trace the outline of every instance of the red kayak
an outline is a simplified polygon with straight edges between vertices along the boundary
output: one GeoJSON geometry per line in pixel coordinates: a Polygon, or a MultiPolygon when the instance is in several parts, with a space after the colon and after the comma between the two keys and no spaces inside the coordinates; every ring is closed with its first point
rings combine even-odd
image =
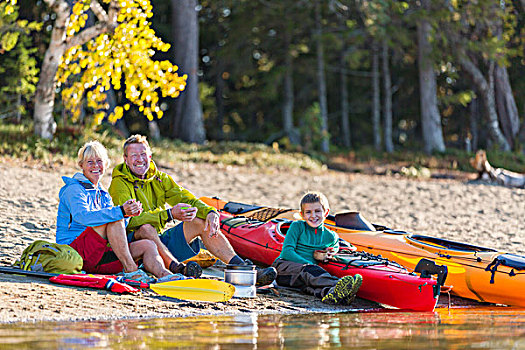
{"type": "MultiPolygon", "coordinates": [[[[446,267],[436,265],[430,261],[423,261],[416,271],[421,272],[421,276],[409,272],[397,263],[366,252],[356,252],[354,247],[345,241],[341,240],[341,250],[332,261],[318,264],[331,274],[338,277],[359,274],[363,277],[363,283],[357,295],[362,298],[401,309],[419,311],[433,311],[437,302],[441,286],[446,278],[446,267]],[[438,274],[438,281],[431,278],[431,274],[438,274]]],[[[220,211],[221,230],[236,251],[240,256],[265,265],[271,265],[280,254],[285,235],[292,221],[284,219],[280,219],[264,222],[257,220],[233,215],[220,211]]]]}

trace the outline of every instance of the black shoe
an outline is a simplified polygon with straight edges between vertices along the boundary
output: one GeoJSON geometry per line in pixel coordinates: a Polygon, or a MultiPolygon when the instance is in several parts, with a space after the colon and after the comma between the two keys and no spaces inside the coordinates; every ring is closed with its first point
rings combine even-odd
{"type": "Polygon", "coordinates": [[[258,286],[262,286],[271,284],[275,280],[277,276],[277,272],[275,268],[274,267],[260,268],[256,268],[257,273],[256,278],[256,285],[258,286]]]}
{"type": "Polygon", "coordinates": [[[187,277],[199,278],[202,274],[202,269],[200,265],[196,262],[195,261],[191,261],[187,263],[182,272],[183,275],[187,277]]]}
{"type": "MultiPolygon", "coordinates": [[[[277,272],[275,268],[273,267],[259,268],[261,267],[256,266],[256,285],[258,286],[262,286],[271,284],[276,278],[277,276],[277,272]]],[[[248,265],[254,265],[252,261],[246,258],[245,263],[248,265]]]]}

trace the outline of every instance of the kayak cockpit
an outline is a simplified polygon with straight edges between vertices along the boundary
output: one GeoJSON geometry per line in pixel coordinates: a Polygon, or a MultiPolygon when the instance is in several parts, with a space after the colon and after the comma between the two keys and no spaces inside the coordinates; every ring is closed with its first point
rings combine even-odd
{"type": "Polygon", "coordinates": [[[486,252],[488,253],[497,252],[497,250],[490,248],[468,244],[450,240],[430,236],[420,235],[413,235],[415,234],[405,236],[406,241],[410,244],[418,247],[422,249],[436,252],[451,251],[455,253],[470,253],[486,252]]]}

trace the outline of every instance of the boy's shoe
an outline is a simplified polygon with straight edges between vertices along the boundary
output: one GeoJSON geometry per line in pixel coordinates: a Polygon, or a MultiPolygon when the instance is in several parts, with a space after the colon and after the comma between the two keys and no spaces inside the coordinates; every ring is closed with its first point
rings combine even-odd
{"type": "Polygon", "coordinates": [[[187,279],[188,278],[179,273],[175,273],[177,274],[173,274],[167,275],[157,279],[156,283],[160,283],[174,281],[187,279]]]}
{"type": "MultiPolygon", "coordinates": [[[[277,276],[277,272],[275,268],[273,267],[259,268],[261,267],[256,266],[256,285],[258,286],[262,286],[271,284],[276,278],[277,276]]],[[[244,260],[247,265],[254,265],[252,261],[248,259],[244,260]]]]}
{"type": "Polygon", "coordinates": [[[353,301],[354,301],[358,291],[361,286],[362,282],[362,277],[360,274],[356,274],[353,279],[353,283],[351,288],[350,293],[343,302],[345,306],[346,305],[351,305],[353,301]]]}
{"type": "Polygon", "coordinates": [[[187,277],[199,278],[202,274],[202,269],[200,265],[197,262],[193,261],[189,261],[184,268],[182,272],[183,275],[187,277]]]}
{"type": "Polygon", "coordinates": [[[326,295],[322,298],[322,302],[330,304],[343,304],[349,296],[351,296],[353,284],[354,284],[354,278],[351,276],[344,276],[337,281],[336,285],[331,288],[326,295]]]}
{"type": "Polygon", "coordinates": [[[124,272],[124,271],[119,275],[121,275],[126,279],[141,282],[150,284],[151,283],[155,282],[155,279],[151,277],[144,271],[140,269],[138,269],[138,270],[130,272],[124,272]]]}

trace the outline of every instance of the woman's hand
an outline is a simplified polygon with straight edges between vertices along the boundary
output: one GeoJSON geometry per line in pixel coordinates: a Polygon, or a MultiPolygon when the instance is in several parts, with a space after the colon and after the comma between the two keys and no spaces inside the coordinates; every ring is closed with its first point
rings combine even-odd
{"type": "Polygon", "coordinates": [[[122,206],[124,210],[125,214],[125,217],[129,217],[136,216],[140,215],[143,209],[142,208],[142,203],[137,201],[134,199],[129,199],[129,200],[125,202],[122,206]]]}

